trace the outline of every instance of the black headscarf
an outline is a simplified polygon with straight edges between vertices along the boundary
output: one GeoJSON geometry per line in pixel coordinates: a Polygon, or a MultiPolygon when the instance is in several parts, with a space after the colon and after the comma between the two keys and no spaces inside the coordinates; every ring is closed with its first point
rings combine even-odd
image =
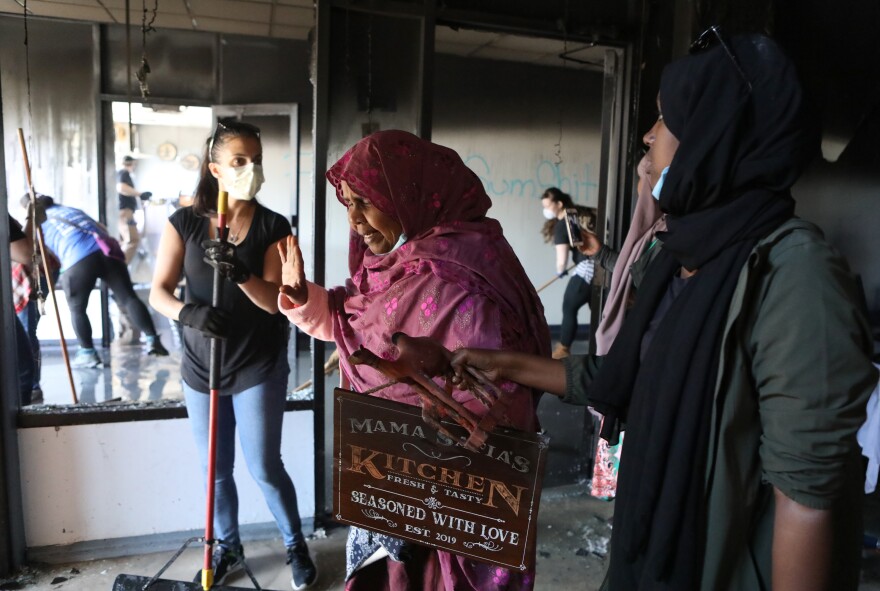
{"type": "Polygon", "coordinates": [[[668,231],[659,235],[663,246],[640,287],[637,298],[590,391],[590,403],[606,416],[602,436],[614,443],[620,422],[626,424],[627,436],[620,467],[609,573],[611,590],[686,590],[699,588],[705,534],[704,479],[712,407],[718,369],[722,331],[739,274],[755,244],[793,215],[794,203],[788,191],[819,146],[804,116],[802,93],[792,65],[772,40],[758,35],[734,38],[729,44],[747,78],[742,77],[721,45],[667,65],[661,80],[660,103],[666,125],[680,142],[659,195],[661,208],[667,215],[668,231]],[[674,276],[682,267],[696,271],[662,318],[643,357],[640,353],[642,340],[674,276]]]}

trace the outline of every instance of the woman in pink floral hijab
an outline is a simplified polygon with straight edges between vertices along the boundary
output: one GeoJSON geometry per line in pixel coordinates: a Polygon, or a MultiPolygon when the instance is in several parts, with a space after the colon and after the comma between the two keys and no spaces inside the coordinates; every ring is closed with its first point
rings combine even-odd
{"type": "MultiPolygon", "coordinates": [[[[316,338],[336,341],[345,385],[362,392],[388,381],[371,367],[349,365],[348,356],[362,345],[389,360],[398,356],[390,337],[397,332],[433,338],[449,349],[468,347],[514,350],[549,356],[550,339],[540,300],[503,234],[499,223],[485,215],[492,204],[479,180],[455,152],[402,131],[381,131],[358,142],[326,173],[341,203],[347,207],[350,226],[349,259],[350,280],[344,286],[327,290],[305,280],[300,252],[293,239],[283,255],[285,284],[278,306],[298,327],[316,338]]],[[[486,591],[532,589],[535,574],[516,572],[352,527],[348,548],[348,591],[390,589],[486,591]]],[[[535,411],[540,393],[509,382],[500,385],[509,395],[508,415],[513,427],[532,431],[538,428],[535,411]]],[[[414,405],[419,401],[404,384],[377,391],[376,396],[414,405]]],[[[478,416],[486,409],[467,392],[455,391],[455,397],[478,416]]]]}

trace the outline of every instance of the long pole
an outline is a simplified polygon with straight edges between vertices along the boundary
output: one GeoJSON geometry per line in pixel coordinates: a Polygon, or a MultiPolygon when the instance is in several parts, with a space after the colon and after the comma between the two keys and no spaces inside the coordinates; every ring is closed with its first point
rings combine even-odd
{"type": "Polygon", "coordinates": [[[31,202],[34,227],[36,231],[34,237],[37,241],[43,263],[43,267],[54,308],[61,345],[63,358],[66,368],[71,391],[73,404],[77,404],[78,400],[66,343],[64,335],[52,277],[49,269],[42,229],[36,221],[36,196],[32,181],[30,165],[24,136],[22,128],[18,128],[18,135],[22,152],[28,190],[31,202]]]}
{"type": "MultiPolygon", "coordinates": [[[[538,288],[536,289],[536,293],[539,293],[549,286],[557,281],[561,276],[557,275],[548,281],[538,288]]],[[[571,265],[564,271],[569,272],[575,265],[571,265]]]]}
{"type": "MultiPolygon", "coordinates": [[[[211,590],[213,583],[212,553],[213,547],[213,528],[215,485],[216,448],[219,398],[221,341],[217,338],[212,338],[210,349],[209,382],[210,396],[208,453],[207,464],[207,479],[205,541],[204,558],[202,573],[202,586],[205,591],[211,590]]],[[[221,242],[226,242],[228,231],[227,217],[228,201],[228,195],[226,191],[219,191],[217,205],[217,239],[221,242]]],[[[217,307],[221,305],[223,278],[218,269],[215,268],[213,278],[212,306],[217,307]]]]}

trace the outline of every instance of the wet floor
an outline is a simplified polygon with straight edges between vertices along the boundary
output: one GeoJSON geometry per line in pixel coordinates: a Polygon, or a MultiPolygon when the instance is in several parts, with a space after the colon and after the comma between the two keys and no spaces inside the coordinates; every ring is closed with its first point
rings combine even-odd
{"type": "MultiPolygon", "coordinates": [[[[73,380],[79,402],[85,404],[115,402],[141,402],[171,400],[181,400],[183,396],[180,377],[181,345],[178,325],[150,310],[161,340],[170,353],[167,357],[147,356],[143,335],[133,338],[114,338],[109,347],[96,349],[103,363],[100,368],[72,369],[73,380]]],[[[72,403],[71,388],[59,340],[41,341],[42,357],[42,370],[41,383],[44,406],[64,406],[72,403]]],[[[294,393],[295,389],[309,378],[308,355],[297,356],[291,341],[289,356],[291,367],[288,391],[292,399],[311,395],[309,390],[294,393]]],[[[115,305],[111,304],[112,329],[114,336],[121,332],[115,305]]],[[[78,349],[75,338],[68,334],[67,344],[71,360],[78,349]]],[[[137,291],[144,300],[147,296],[147,290],[143,287],[137,291]]],[[[99,331],[95,330],[95,345],[100,345],[99,331]]],[[[51,318],[45,318],[40,322],[50,322],[51,318]]]]}

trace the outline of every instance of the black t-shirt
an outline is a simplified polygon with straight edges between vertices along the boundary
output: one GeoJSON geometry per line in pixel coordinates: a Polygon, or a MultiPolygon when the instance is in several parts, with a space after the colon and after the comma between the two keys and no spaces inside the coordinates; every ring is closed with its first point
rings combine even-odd
{"type": "MultiPolygon", "coordinates": [[[[237,393],[264,382],[282,352],[286,352],[289,333],[289,322],[283,314],[269,314],[254,304],[237,285],[224,280],[220,308],[232,312],[230,336],[221,343],[220,393],[224,395],[237,393]]],[[[185,246],[184,273],[186,280],[186,303],[212,304],[214,269],[205,262],[201,242],[209,238],[210,222],[208,218],[195,216],[190,206],[178,210],[168,219],[182,238],[185,246]]],[[[269,246],[291,234],[290,226],[283,216],[257,204],[251,226],[245,238],[236,248],[236,254],[254,275],[262,277],[264,257],[269,246]]],[[[189,386],[200,392],[209,392],[210,338],[194,328],[183,326],[183,344],[182,377],[189,386]]]]}
{"type": "MultiPolygon", "coordinates": [[[[133,211],[137,209],[137,200],[135,197],[123,195],[122,193],[118,193],[118,205],[120,210],[125,209],[130,209],[133,211]]],[[[134,188],[134,184],[128,170],[124,168],[117,172],[116,177],[117,183],[124,183],[134,188]]]]}
{"type": "Polygon", "coordinates": [[[21,226],[12,216],[8,214],[8,216],[10,243],[18,241],[27,238],[21,226]]]}
{"type": "MultiPolygon", "coordinates": [[[[569,245],[568,231],[566,227],[566,219],[559,219],[554,228],[554,245],[569,245]]],[[[577,264],[589,257],[580,252],[577,248],[569,246],[569,249],[572,255],[573,262],[577,264]]]]}

